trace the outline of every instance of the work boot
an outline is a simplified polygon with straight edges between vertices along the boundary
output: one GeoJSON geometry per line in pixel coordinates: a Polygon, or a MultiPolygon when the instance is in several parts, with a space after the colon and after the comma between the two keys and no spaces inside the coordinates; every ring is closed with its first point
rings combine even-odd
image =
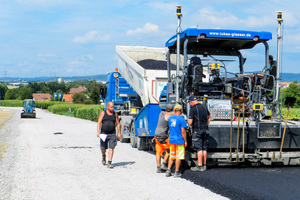
{"type": "Polygon", "coordinates": [[[106,165],[106,157],[104,155],[102,158],[102,164],[105,165],[106,165]]]}
{"type": "Polygon", "coordinates": [[[172,175],[170,170],[168,169],[166,172],[166,177],[170,177],[172,175]]]}
{"type": "Polygon", "coordinates": [[[163,171],[161,167],[162,166],[157,166],[157,168],[156,172],[159,173],[163,173],[163,171]]]}
{"type": "Polygon", "coordinates": [[[112,161],[108,161],[107,167],[111,169],[114,168],[114,167],[111,162],[112,161]]]}
{"type": "Polygon", "coordinates": [[[161,169],[165,171],[169,169],[168,168],[167,163],[163,162],[161,168],[161,169]]]}
{"type": "Polygon", "coordinates": [[[179,171],[175,171],[174,176],[174,178],[180,178],[182,175],[179,171]]]}
{"type": "Polygon", "coordinates": [[[191,170],[194,171],[202,171],[202,166],[196,165],[198,166],[192,167],[191,166],[191,170]]]}

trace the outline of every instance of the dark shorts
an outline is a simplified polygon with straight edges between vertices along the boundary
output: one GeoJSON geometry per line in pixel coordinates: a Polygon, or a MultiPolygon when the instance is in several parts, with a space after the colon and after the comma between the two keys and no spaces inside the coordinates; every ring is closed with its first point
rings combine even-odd
{"type": "Polygon", "coordinates": [[[107,137],[105,141],[104,142],[101,138],[100,141],[100,148],[101,150],[105,150],[109,148],[114,149],[117,144],[116,134],[107,134],[107,137]]]}
{"type": "Polygon", "coordinates": [[[209,142],[208,137],[209,137],[209,133],[206,129],[206,131],[196,131],[194,132],[192,142],[193,140],[193,148],[198,151],[207,151],[209,142]]]}

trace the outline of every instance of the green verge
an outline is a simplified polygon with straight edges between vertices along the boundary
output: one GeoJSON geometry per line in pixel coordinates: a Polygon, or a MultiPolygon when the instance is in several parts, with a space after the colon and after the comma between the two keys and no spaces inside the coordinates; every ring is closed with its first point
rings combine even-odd
{"type": "MultiPolygon", "coordinates": [[[[49,102],[45,101],[36,101],[35,103],[37,108],[46,109],[51,112],[55,114],[58,114],[73,117],[89,120],[97,122],[98,121],[98,117],[100,113],[103,109],[103,105],[93,105],[77,104],[62,102],[57,102],[53,101],[49,102]]],[[[0,106],[11,107],[22,107],[23,105],[23,101],[21,100],[4,100],[0,101],[0,106]]]]}
{"type": "MultiPolygon", "coordinates": [[[[1,100],[0,102],[0,106],[11,107],[23,107],[23,100],[1,100]]],[[[35,104],[36,107],[39,108],[44,109],[48,109],[48,107],[56,104],[60,104],[64,102],[47,101],[36,101],[35,104]]]]}
{"type": "Polygon", "coordinates": [[[56,114],[64,115],[79,118],[89,120],[97,122],[98,121],[98,117],[100,113],[103,109],[103,106],[95,105],[76,104],[68,103],[62,103],[60,104],[56,104],[52,106],[48,107],[48,110],[53,113],[56,114]]]}

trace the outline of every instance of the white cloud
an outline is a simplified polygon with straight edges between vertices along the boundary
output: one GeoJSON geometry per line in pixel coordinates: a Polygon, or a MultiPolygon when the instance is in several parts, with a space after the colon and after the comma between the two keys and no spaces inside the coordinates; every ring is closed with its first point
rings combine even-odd
{"type": "Polygon", "coordinates": [[[55,57],[55,55],[53,54],[38,54],[38,57],[44,57],[42,58],[47,57],[55,57]]]}
{"type": "Polygon", "coordinates": [[[67,0],[17,0],[18,3],[28,5],[28,4],[41,5],[52,5],[66,3],[71,3],[71,1],[67,0]]]}
{"type": "Polygon", "coordinates": [[[83,61],[93,60],[95,58],[91,55],[82,55],[81,58],[82,62],[83,61]]]}
{"type": "Polygon", "coordinates": [[[149,23],[146,23],[143,28],[138,28],[134,30],[128,30],[127,32],[127,36],[133,36],[139,34],[148,34],[155,33],[159,31],[159,29],[158,25],[153,24],[149,23]]]}
{"type": "Polygon", "coordinates": [[[250,16],[246,19],[245,20],[241,20],[239,21],[240,25],[242,25],[246,27],[253,27],[251,28],[262,27],[268,26],[273,23],[274,23],[274,20],[272,16],[268,16],[258,17],[250,16]]]}
{"type": "Polygon", "coordinates": [[[91,31],[87,33],[83,36],[78,36],[73,39],[73,42],[76,43],[86,44],[91,43],[99,43],[106,42],[110,40],[110,35],[106,35],[99,33],[101,32],[95,31],[91,31]]]}
{"type": "Polygon", "coordinates": [[[199,10],[195,16],[194,17],[195,21],[201,22],[200,26],[203,26],[211,28],[237,28],[242,29],[248,27],[254,28],[268,26],[273,23],[273,21],[272,16],[262,16],[260,17],[250,16],[245,19],[242,19],[233,14],[232,13],[225,10],[219,11],[221,10],[216,10],[208,8],[204,8],[200,10],[199,10]]]}
{"type": "Polygon", "coordinates": [[[176,5],[178,4],[174,3],[170,3],[156,2],[152,2],[148,4],[150,6],[154,8],[155,9],[163,10],[164,11],[170,11],[175,13],[176,5]]]}
{"type": "Polygon", "coordinates": [[[195,16],[196,21],[200,22],[206,26],[209,25],[210,27],[221,26],[219,25],[226,26],[233,25],[237,23],[238,22],[238,18],[230,13],[226,11],[217,11],[212,9],[206,8],[202,8],[204,9],[199,10],[195,16]]]}

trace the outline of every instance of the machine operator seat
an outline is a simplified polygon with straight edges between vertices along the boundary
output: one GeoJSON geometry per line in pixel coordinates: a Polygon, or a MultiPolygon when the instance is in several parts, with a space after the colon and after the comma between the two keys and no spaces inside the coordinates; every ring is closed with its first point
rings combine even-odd
{"type": "MultiPolygon", "coordinates": [[[[270,64],[270,68],[268,70],[268,74],[274,76],[276,79],[277,71],[277,61],[271,61],[270,64]]],[[[267,77],[265,84],[265,87],[269,89],[273,89],[274,83],[274,79],[270,77],[267,77]]]]}
{"type": "Polygon", "coordinates": [[[200,57],[195,56],[190,59],[190,65],[189,63],[187,72],[188,78],[188,84],[195,84],[201,82],[203,77],[205,78],[205,76],[203,74],[203,66],[202,66],[200,57]]]}

